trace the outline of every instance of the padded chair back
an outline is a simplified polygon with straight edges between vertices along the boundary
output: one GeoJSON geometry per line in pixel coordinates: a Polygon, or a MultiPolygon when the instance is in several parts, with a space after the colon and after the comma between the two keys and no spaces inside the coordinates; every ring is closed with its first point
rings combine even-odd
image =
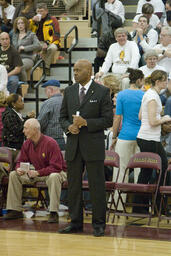
{"type": "Polygon", "coordinates": [[[148,152],[141,152],[136,154],[129,160],[129,162],[127,168],[148,168],[152,169],[161,170],[161,159],[159,155],[154,153],[148,152]]]}
{"type": "Polygon", "coordinates": [[[116,152],[108,150],[106,150],[105,153],[105,158],[104,165],[109,166],[115,167],[119,168],[120,164],[120,161],[119,156],[116,152]]]}

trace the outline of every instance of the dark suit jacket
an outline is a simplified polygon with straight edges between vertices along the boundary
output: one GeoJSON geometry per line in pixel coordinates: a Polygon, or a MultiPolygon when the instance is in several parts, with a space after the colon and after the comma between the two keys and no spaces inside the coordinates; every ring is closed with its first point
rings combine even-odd
{"type": "Polygon", "coordinates": [[[104,129],[112,126],[113,122],[113,115],[112,104],[109,89],[103,86],[98,84],[93,81],[90,86],[85,96],[81,105],[79,99],[79,84],[75,84],[66,88],[64,94],[60,115],[60,122],[63,129],[66,133],[68,130],[68,128],[73,122],[72,114],[76,114],[76,111],[80,111],[80,115],[87,120],[87,127],[81,127],[79,135],[68,134],[67,138],[66,153],[66,160],[71,161],[74,159],[78,145],[83,156],[84,160],[89,161],[104,160],[105,155],[104,134],[104,129]]]}

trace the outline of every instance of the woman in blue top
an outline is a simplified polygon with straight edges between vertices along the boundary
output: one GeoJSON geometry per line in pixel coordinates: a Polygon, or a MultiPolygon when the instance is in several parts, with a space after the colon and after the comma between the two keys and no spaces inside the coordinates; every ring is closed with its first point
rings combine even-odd
{"type": "MultiPolygon", "coordinates": [[[[138,132],[140,128],[141,122],[138,117],[139,112],[142,100],[144,93],[141,89],[144,82],[144,75],[141,70],[128,68],[127,72],[129,73],[130,87],[129,89],[126,89],[118,93],[117,97],[116,108],[116,113],[114,118],[113,127],[113,136],[112,149],[115,145],[115,151],[119,154],[120,158],[120,169],[119,182],[121,182],[123,178],[124,171],[127,165],[130,158],[136,153],[140,151],[137,144],[136,139],[138,132]],[[120,125],[122,119],[122,127],[118,137],[117,136],[120,125]]],[[[136,182],[138,177],[138,173],[134,174],[134,182],[136,182]]],[[[120,204],[117,209],[122,211],[120,204]]],[[[114,175],[118,172],[114,171],[114,175]]],[[[115,180],[115,177],[112,178],[115,180]]],[[[117,200],[117,198],[114,199],[117,200]]]]}

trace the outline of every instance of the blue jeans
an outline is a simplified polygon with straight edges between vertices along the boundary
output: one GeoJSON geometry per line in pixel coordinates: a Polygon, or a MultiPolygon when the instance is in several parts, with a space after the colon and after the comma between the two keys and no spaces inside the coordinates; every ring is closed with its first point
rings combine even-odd
{"type": "Polygon", "coordinates": [[[18,82],[19,84],[19,79],[17,75],[12,75],[14,76],[10,76],[8,77],[7,90],[11,93],[9,94],[13,93],[17,93],[17,90],[19,85],[18,82]]]}

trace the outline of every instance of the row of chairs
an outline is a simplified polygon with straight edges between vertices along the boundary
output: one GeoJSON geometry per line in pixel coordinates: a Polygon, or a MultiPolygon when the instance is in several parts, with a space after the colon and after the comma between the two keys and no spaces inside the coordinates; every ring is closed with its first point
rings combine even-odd
{"type": "MultiPolygon", "coordinates": [[[[125,170],[124,176],[122,182],[118,182],[118,180],[120,169],[120,161],[119,156],[116,152],[112,151],[106,150],[106,155],[104,165],[107,166],[115,167],[115,171],[117,171],[116,180],[114,181],[106,181],[105,185],[106,191],[109,195],[108,206],[108,210],[107,221],[109,221],[110,214],[113,213],[112,223],[114,223],[115,216],[124,216],[141,217],[143,218],[148,217],[148,226],[151,222],[151,219],[154,215],[154,211],[156,211],[158,218],[158,226],[161,219],[165,219],[169,220],[170,217],[161,215],[162,206],[167,207],[165,204],[166,202],[165,197],[171,196],[171,186],[166,186],[166,181],[167,175],[171,170],[171,166],[170,164],[165,174],[163,186],[159,186],[160,182],[161,174],[161,161],[160,156],[154,153],[146,152],[141,152],[134,155],[130,160],[125,170]],[[125,183],[125,178],[130,169],[134,169],[135,168],[147,168],[156,170],[157,174],[157,180],[152,184],[145,184],[125,183]],[[149,197],[149,205],[139,204],[137,206],[144,207],[149,207],[149,213],[145,214],[140,213],[128,212],[127,209],[128,204],[124,201],[122,197],[123,194],[138,194],[142,196],[142,197],[147,196],[149,197]],[[160,208],[158,212],[156,205],[157,194],[159,193],[161,194],[160,208]],[[124,211],[118,211],[119,202],[121,202],[124,211]],[[118,198],[117,202],[115,202],[115,193],[118,193],[118,198]]],[[[12,160],[12,156],[11,152],[8,148],[4,147],[0,147],[0,163],[9,163],[8,171],[10,172],[14,167],[14,164],[12,160]]],[[[26,189],[28,187],[36,188],[38,191],[38,195],[36,205],[40,200],[45,207],[48,206],[42,192],[47,186],[45,182],[37,182],[33,185],[25,185],[26,189]]],[[[1,183],[2,191],[2,198],[0,208],[2,208],[6,200],[7,189],[8,183],[8,175],[2,179],[1,183]]],[[[88,181],[83,180],[82,187],[83,191],[89,191],[88,181]]],[[[61,189],[67,189],[68,185],[65,181],[61,189]]],[[[134,201],[128,205],[131,207],[135,206],[134,201]]]]}

